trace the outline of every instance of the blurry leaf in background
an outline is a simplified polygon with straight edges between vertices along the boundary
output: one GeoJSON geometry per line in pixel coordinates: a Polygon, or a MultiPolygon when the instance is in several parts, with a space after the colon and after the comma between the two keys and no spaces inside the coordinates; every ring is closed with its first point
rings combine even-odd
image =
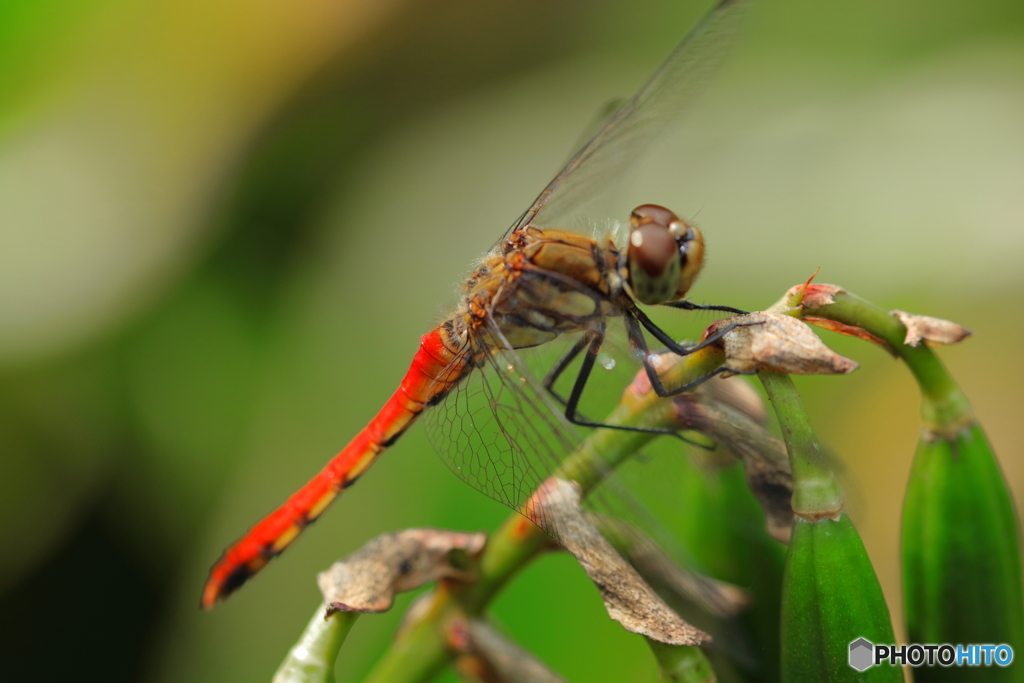
{"type": "MultiPolygon", "coordinates": [[[[165,4],[112,0],[94,5],[75,28],[73,46],[57,65],[33,73],[47,82],[22,94],[30,98],[47,89],[45,103],[4,131],[0,143],[0,214],[5,218],[0,237],[0,360],[50,354],[103,330],[163,292],[204,248],[202,229],[216,189],[254,131],[315,70],[399,6],[400,2],[307,0],[297,3],[195,0],[165,4]]],[[[24,17],[25,41],[51,41],[44,19],[59,12],[19,10],[24,1],[16,0],[8,12],[24,17]]]]}
{"type": "Polygon", "coordinates": [[[81,35],[80,23],[109,0],[66,0],[58,2],[51,0],[6,0],[0,7],[0,81],[4,86],[0,93],[0,140],[13,123],[31,113],[33,105],[39,106],[52,82],[57,79],[77,43],[76,38],[81,35]]]}
{"type": "Polygon", "coordinates": [[[126,486],[126,495],[140,497],[132,507],[150,510],[154,516],[132,519],[139,534],[153,533],[156,528],[175,541],[172,547],[181,548],[207,514],[239,451],[246,445],[251,428],[255,390],[262,378],[259,363],[260,340],[250,322],[218,281],[196,278],[174,294],[155,314],[147,316],[127,338],[122,348],[127,395],[142,449],[132,460],[121,464],[132,484],[126,486]]]}
{"type": "Polygon", "coordinates": [[[111,332],[172,289],[209,250],[215,227],[208,219],[218,194],[258,129],[317,72],[400,6],[401,2],[304,0],[296,3],[222,1],[161,3],[98,0],[61,3],[9,0],[0,4],[0,326],[0,543],[0,590],[4,646],[31,667],[33,643],[66,640],[69,626],[41,601],[54,594],[91,612],[92,631],[74,635],[75,646],[66,652],[91,676],[136,677],[178,557],[211,503],[243,438],[252,383],[258,380],[252,320],[241,320],[224,282],[192,284],[142,320],[137,331],[110,345],[111,332]],[[121,638],[127,655],[111,668],[107,645],[121,638]]]}
{"type": "Polygon", "coordinates": [[[0,554],[0,594],[56,542],[60,539],[67,525],[73,524],[95,485],[103,480],[117,454],[117,441],[121,423],[117,404],[111,389],[111,358],[105,354],[93,353],[84,358],[57,364],[43,371],[13,373],[6,376],[0,389],[0,546],[8,550],[0,554]]]}

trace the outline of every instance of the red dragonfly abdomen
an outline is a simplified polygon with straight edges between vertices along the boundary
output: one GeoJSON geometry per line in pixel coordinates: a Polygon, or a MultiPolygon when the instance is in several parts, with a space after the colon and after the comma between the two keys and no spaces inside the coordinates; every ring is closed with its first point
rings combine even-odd
{"type": "Polygon", "coordinates": [[[420,347],[399,387],[371,422],[310,481],[290,497],[286,503],[258,523],[241,539],[227,549],[212,569],[204,589],[201,606],[208,610],[220,599],[229,595],[295,540],[302,530],[317,518],[342,490],[352,485],[369,466],[410,427],[425,407],[443,397],[472,367],[467,356],[452,339],[451,327],[447,322],[422,337],[420,347]]]}

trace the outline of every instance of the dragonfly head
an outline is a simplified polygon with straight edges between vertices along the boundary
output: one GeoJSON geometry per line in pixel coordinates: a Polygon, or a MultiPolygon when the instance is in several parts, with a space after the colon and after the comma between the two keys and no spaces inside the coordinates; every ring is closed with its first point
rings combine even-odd
{"type": "Polygon", "coordinates": [[[679,218],[671,211],[658,205],[646,204],[633,209],[630,219],[630,232],[627,253],[628,272],[627,279],[633,294],[638,301],[645,304],[659,304],[678,300],[684,297],[696,279],[702,265],[704,250],[703,236],[696,227],[679,218]]]}

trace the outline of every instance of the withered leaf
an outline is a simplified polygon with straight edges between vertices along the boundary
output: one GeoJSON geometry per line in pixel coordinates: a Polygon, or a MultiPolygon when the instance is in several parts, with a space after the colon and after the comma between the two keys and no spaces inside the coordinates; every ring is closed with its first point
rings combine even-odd
{"type": "Polygon", "coordinates": [[[466,579],[473,578],[463,570],[452,565],[449,554],[455,551],[474,556],[484,547],[486,533],[465,533],[426,528],[416,528],[381,535],[318,575],[318,584],[330,611],[382,612],[391,607],[395,592],[410,590],[445,577],[466,579]]]}
{"type": "Polygon", "coordinates": [[[720,581],[679,565],[652,539],[634,525],[607,515],[586,513],[587,517],[639,573],[648,584],[659,586],[716,617],[731,617],[743,611],[751,602],[751,596],[747,591],[734,585],[720,581]]]}
{"type": "Polygon", "coordinates": [[[482,619],[469,618],[453,622],[449,628],[449,644],[459,655],[456,660],[456,668],[464,679],[484,683],[563,683],[564,679],[550,669],[532,654],[499,632],[482,619]]]}
{"type": "Polygon", "coordinates": [[[801,305],[810,308],[820,308],[834,303],[834,297],[845,290],[837,285],[823,284],[815,284],[807,283],[800,287],[804,288],[801,300],[801,305]]]}
{"type": "Polygon", "coordinates": [[[550,477],[535,493],[532,508],[552,525],[561,544],[574,555],[601,593],[609,615],[629,631],[672,645],[695,645],[710,640],[710,636],[684,621],[647,585],[632,566],[622,558],[586,517],[580,505],[580,491],[577,484],[550,477]]]}
{"type": "Polygon", "coordinates": [[[767,411],[760,395],[748,381],[730,380],[717,375],[700,385],[692,392],[687,392],[698,395],[705,395],[711,400],[731,407],[758,423],[763,425],[767,420],[767,411]]]}
{"type": "Polygon", "coordinates": [[[891,353],[895,353],[884,340],[872,334],[863,328],[824,318],[802,316],[800,319],[809,324],[847,336],[856,337],[875,344],[885,349],[891,353]]]}
{"type": "Polygon", "coordinates": [[[899,310],[893,310],[889,312],[907,327],[907,333],[904,343],[916,348],[922,341],[948,345],[958,343],[973,333],[959,324],[947,320],[921,315],[913,314],[899,310]]]}
{"type": "Polygon", "coordinates": [[[722,340],[728,369],[740,372],[754,372],[766,370],[791,374],[848,374],[858,367],[857,363],[836,353],[827,347],[807,325],[799,320],[786,315],[763,312],[756,312],[729,317],[712,325],[705,334],[709,335],[729,324],[743,325],[728,332],[722,340]]]}
{"type": "Polygon", "coordinates": [[[715,400],[714,395],[696,392],[677,396],[673,399],[677,414],[677,424],[680,429],[693,429],[707,436],[743,462],[748,487],[757,499],[765,512],[767,528],[771,536],[781,542],[788,542],[793,522],[793,512],[791,507],[792,479],[789,461],[784,444],[766,428],[747,414],[726,403],[715,400]]]}
{"type": "Polygon", "coordinates": [[[843,291],[839,286],[824,284],[813,284],[812,280],[817,276],[817,270],[805,283],[791,287],[776,304],[771,307],[772,311],[782,312],[797,309],[801,307],[808,307],[815,308],[825,306],[834,303],[834,296],[843,291]]]}

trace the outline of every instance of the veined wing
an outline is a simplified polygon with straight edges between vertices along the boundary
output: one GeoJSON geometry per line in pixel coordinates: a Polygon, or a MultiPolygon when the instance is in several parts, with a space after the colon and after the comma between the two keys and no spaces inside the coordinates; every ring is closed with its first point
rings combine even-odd
{"type": "MultiPolygon", "coordinates": [[[[532,494],[594,430],[577,428],[565,420],[564,410],[537,380],[534,370],[544,372],[558,355],[557,351],[572,345],[573,337],[568,335],[563,344],[551,343],[530,349],[514,350],[504,339],[492,320],[474,343],[488,345],[499,339],[500,349],[486,355],[481,367],[468,376],[425,416],[428,435],[441,458],[457,476],[487,495],[529,516],[556,538],[555,523],[545,519],[543,511],[527,507],[532,494]]],[[[591,474],[602,482],[585,498],[584,505],[589,509],[633,524],[664,545],[672,545],[670,535],[615,473],[603,463],[595,461],[591,474]]],[[[617,375],[631,372],[624,366],[617,375]]],[[[615,392],[621,392],[623,385],[618,383],[615,392]]]]}
{"type": "Polygon", "coordinates": [[[510,348],[493,351],[482,333],[478,333],[469,340],[483,355],[483,363],[425,415],[428,436],[441,458],[456,475],[481,492],[517,510],[581,438],[572,426],[566,423],[551,399],[536,383],[519,354],[510,348]]]}
{"type": "Polygon", "coordinates": [[[605,189],[641,156],[651,141],[662,132],[714,73],[721,63],[748,4],[747,0],[720,0],[686,36],[642,89],[610,116],[602,128],[576,153],[508,231],[513,231],[532,225],[543,227],[568,227],[572,216],[579,213],[586,202],[605,189]]]}

